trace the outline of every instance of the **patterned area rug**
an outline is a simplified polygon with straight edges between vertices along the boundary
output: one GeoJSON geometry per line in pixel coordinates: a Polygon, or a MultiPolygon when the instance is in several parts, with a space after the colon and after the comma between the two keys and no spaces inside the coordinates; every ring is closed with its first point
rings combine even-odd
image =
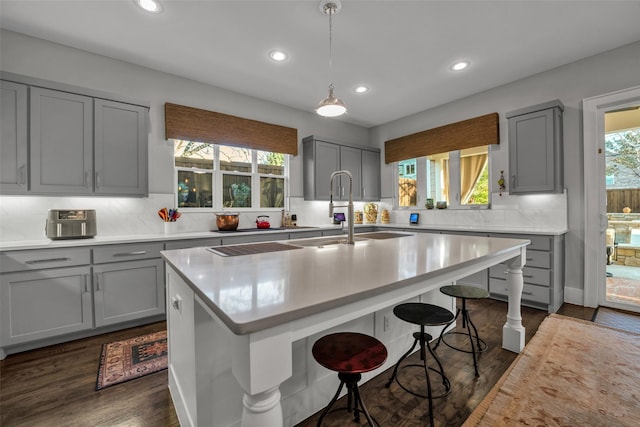
{"type": "Polygon", "coordinates": [[[534,425],[555,426],[622,426],[637,427],[640,423],[640,335],[599,325],[592,322],[551,314],[543,322],[533,337],[506,372],[465,422],[462,427],[481,426],[493,427],[530,426],[534,425]]]}
{"type": "Polygon", "coordinates": [[[166,369],[168,361],[167,350],[167,334],[165,330],[156,333],[140,336],[125,340],[104,344],[102,349],[96,384],[96,391],[104,388],[131,380],[166,369]]]}

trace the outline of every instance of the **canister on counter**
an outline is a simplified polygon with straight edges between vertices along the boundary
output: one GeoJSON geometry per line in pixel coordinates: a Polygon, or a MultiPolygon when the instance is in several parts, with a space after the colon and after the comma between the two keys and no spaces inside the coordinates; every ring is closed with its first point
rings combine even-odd
{"type": "Polygon", "coordinates": [[[363,224],[363,212],[361,211],[355,211],[354,214],[354,224],[363,224]]]}

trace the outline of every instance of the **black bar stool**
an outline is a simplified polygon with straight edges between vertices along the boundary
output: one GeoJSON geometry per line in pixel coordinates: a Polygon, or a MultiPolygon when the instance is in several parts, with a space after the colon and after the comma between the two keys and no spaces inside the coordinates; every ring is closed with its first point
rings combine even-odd
{"type": "Polygon", "coordinates": [[[370,415],[360,395],[358,384],[361,378],[361,374],[374,370],[381,366],[387,360],[387,350],[383,343],[373,337],[360,333],[342,332],[328,335],[321,338],[314,343],[312,350],[313,356],[318,363],[328,369],[338,372],[340,384],[336,393],[322,413],[316,426],[320,427],[323,420],[337,400],[344,385],[347,385],[347,408],[338,408],[334,410],[345,409],[350,413],[353,405],[354,421],[360,423],[360,412],[363,413],[369,425],[373,427],[377,426],[370,415]]]}
{"type": "Polygon", "coordinates": [[[445,328],[442,332],[435,347],[436,350],[441,342],[456,350],[472,354],[473,358],[475,372],[475,376],[479,377],[477,358],[477,354],[486,351],[487,345],[485,341],[480,338],[476,327],[473,323],[466,307],[466,299],[483,299],[489,297],[489,293],[485,290],[477,287],[465,285],[448,285],[440,288],[441,292],[446,295],[462,299],[462,307],[457,309],[455,317],[450,323],[455,323],[461,312],[462,314],[462,326],[467,332],[450,331],[445,333],[445,328]],[[467,335],[469,339],[471,350],[465,349],[447,342],[445,338],[449,335],[455,335],[467,335]]]}
{"type": "Polygon", "coordinates": [[[430,343],[433,337],[429,334],[425,332],[425,326],[440,326],[450,324],[455,316],[448,310],[439,306],[423,303],[404,303],[397,306],[393,309],[394,314],[399,318],[409,323],[420,325],[420,331],[413,334],[414,342],[411,348],[400,358],[395,366],[393,373],[389,381],[387,382],[386,387],[390,387],[391,383],[395,380],[402,389],[416,396],[428,399],[429,415],[431,427],[434,423],[433,410],[433,399],[443,397],[449,394],[451,388],[450,383],[444,372],[443,366],[436,355],[431,348],[430,343]],[[399,370],[414,366],[423,368],[425,373],[427,385],[426,395],[409,389],[398,380],[398,374],[399,370]],[[432,390],[429,372],[430,370],[436,373],[441,377],[443,385],[445,389],[444,393],[434,396],[432,390]],[[400,368],[401,363],[413,352],[418,342],[420,347],[420,359],[423,364],[409,364],[400,368]],[[426,353],[427,349],[439,367],[437,369],[429,367],[426,358],[426,353]]]}

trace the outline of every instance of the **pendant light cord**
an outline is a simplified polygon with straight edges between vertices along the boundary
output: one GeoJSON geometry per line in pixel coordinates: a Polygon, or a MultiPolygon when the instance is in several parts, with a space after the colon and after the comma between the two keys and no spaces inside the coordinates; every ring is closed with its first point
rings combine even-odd
{"type": "Polygon", "coordinates": [[[327,7],[329,16],[329,79],[331,82],[332,60],[332,16],[336,6],[332,3],[328,3],[326,7],[327,7]]]}

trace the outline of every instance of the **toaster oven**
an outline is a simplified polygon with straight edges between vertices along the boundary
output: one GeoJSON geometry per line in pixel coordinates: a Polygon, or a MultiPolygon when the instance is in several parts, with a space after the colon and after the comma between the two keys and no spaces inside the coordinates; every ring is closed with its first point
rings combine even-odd
{"type": "Polygon", "coordinates": [[[45,229],[46,236],[50,239],[54,240],[71,239],[91,238],[97,234],[96,213],[94,209],[74,210],[69,210],[49,209],[45,229]]]}

